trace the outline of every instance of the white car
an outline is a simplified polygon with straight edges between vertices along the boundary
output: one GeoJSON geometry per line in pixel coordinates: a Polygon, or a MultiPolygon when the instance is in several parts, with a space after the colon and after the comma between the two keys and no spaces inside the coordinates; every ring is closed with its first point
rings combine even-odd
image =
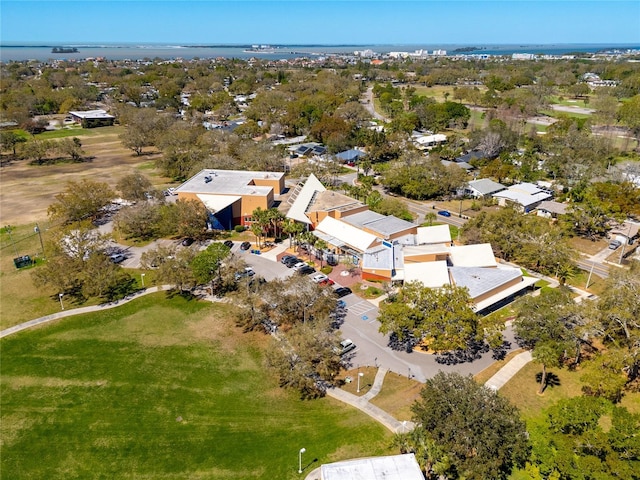
{"type": "Polygon", "coordinates": [[[306,262],[299,262],[293,266],[292,269],[296,271],[308,265],[306,262]]]}
{"type": "Polygon", "coordinates": [[[312,281],[316,283],[320,283],[328,280],[328,276],[322,273],[317,273],[311,277],[312,281]]]}

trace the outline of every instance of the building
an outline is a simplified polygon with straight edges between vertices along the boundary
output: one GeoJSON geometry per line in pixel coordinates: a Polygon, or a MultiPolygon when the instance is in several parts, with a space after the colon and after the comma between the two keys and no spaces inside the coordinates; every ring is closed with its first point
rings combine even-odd
{"type": "Polygon", "coordinates": [[[560,215],[566,214],[568,209],[569,205],[553,201],[542,201],[537,208],[537,215],[543,217],[548,218],[552,218],[556,219],[560,215]]]}
{"type": "Polygon", "coordinates": [[[487,198],[498,192],[505,190],[507,187],[497,182],[495,182],[489,179],[479,179],[468,182],[467,186],[464,191],[464,194],[472,196],[479,199],[487,198]]]}
{"type": "Polygon", "coordinates": [[[424,476],[417,462],[413,453],[406,454],[358,459],[321,465],[320,478],[322,480],[424,480],[424,476]]]}
{"type": "Polygon", "coordinates": [[[360,150],[354,149],[350,149],[336,154],[336,158],[344,163],[353,163],[357,162],[367,154],[360,150]]]}
{"type": "Polygon", "coordinates": [[[69,114],[75,122],[79,123],[84,128],[91,128],[105,126],[110,126],[114,124],[115,118],[113,115],[108,114],[105,110],[97,109],[98,110],[82,111],[70,111],[69,114]]]}
{"type": "Polygon", "coordinates": [[[497,199],[500,206],[512,205],[522,212],[527,213],[533,210],[541,204],[541,202],[552,198],[552,192],[530,183],[524,182],[512,186],[505,190],[496,193],[491,196],[497,199]]]}
{"type": "Polygon", "coordinates": [[[247,225],[251,223],[251,214],[256,208],[269,209],[274,205],[275,197],[281,194],[285,188],[284,179],[284,173],[280,172],[221,170],[216,169],[204,169],[174,190],[180,200],[197,200],[203,203],[210,213],[210,221],[212,228],[223,229],[230,229],[237,225],[247,225]]]}
{"type": "Polygon", "coordinates": [[[418,134],[413,137],[413,140],[417,147],[421,149],[428,149],[435,146],[439,145],[447,141],[447,136],[443,134],[432,134],[426,135],[418,134]]]}

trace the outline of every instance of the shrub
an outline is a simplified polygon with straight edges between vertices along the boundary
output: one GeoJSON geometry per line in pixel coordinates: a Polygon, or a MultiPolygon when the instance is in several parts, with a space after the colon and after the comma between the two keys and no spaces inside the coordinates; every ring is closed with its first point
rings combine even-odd
{"type": "Polygon", "coordinates": [[[241,233],[245,231],[245,226],[241,225],[236,225],[234,228],[234,229],[237,233],[241,233]]]}
{"type": "Polygon", "coordinates": [[[327,275],[331,273],[333,269],[333,267],[328,265],[325,265],[325,266],[321,268],[321,272],[327,275]]]}

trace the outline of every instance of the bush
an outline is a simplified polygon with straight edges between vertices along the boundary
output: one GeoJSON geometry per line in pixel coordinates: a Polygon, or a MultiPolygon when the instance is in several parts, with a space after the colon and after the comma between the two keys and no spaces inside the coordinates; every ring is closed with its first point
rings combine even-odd
{"type": "Polygon", "coordinates": [[[326,265],[323,267],[322,267],[320,271],[326,275],[330,274],[332,272],[333,268],[332,266],[326,265]]]}
{"type": "Polygon", "coordinates": [[[241,233],[245,231],[246,230],[245,226],[241,225],[236,225],[234,228],[234,229],[237,233],[241,233]]]}

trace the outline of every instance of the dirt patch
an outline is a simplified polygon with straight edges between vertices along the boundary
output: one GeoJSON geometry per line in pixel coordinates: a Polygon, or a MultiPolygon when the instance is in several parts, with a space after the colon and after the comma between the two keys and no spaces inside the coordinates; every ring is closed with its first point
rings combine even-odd
{"type": "MultiPolygon", "coordinates": [[[[76,163],[64,163],[38,166],[30,165],[28,160],[16,161],[0,168],[0,180],[2,187],[0,194],[0,224],[21,224],[43,219],[47,216],[47,209],[54,199],[55,195],[63,190],[68,181],[87,178],[105,182],[114,187],[121,177],[144,164],[159,157],[159,153],[137,156],[123,146],[118,137],[121,131],[119,127],[105,128],[104,133],[100,132],[89,137],[78,135],[83,144],[86,157],[92,158],[91,161],[76,163]]],[[[153,175],[153,171],[147,171],[153,182],[159,185],[166,183],[168,179],[153,175]]]]}
{"type": "Polygon", "coordinates": [[[604,249],[608,247],[608,243],[606,239],[592,240],[580,237],[574,237],[569,240],[570,245],[577,250],[588,255],[594,255],[604,249]]]}

